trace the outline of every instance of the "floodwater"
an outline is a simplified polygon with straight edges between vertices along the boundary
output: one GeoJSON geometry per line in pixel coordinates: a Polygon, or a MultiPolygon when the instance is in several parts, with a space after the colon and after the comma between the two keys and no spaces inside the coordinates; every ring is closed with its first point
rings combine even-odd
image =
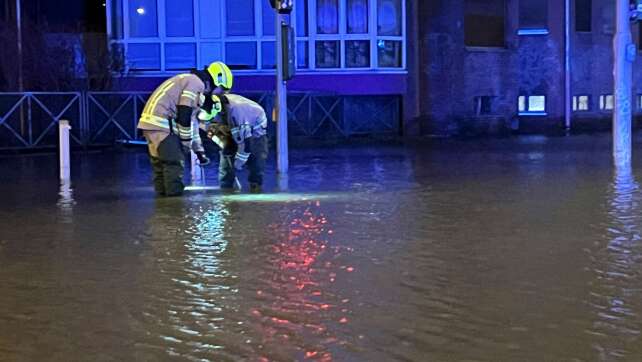
{"type": "MultiPolygon", "coordinates": [[[[639,185],[642,175],[641,139],[635,136],[633,171],[612,169],[609,138],[605,135],[562,138],[535,137],[501,140],[467,141],[433,140],[422,146],[351,147],[291,150],[290,191],[278,193],[272,165],[266,195],[222,195],[214,189],[195,188],[184,198],[156,199],[150,186],[148,161],[145,153],[101,151],[74,156],[71,185],[58,186],[55,155],[0,157],[0,361],[11,361],[632,361],[642,359],[642,198],[639,185]]],[[[216,169],[208,169],[205,185],[216,186],[216,169]]]]}

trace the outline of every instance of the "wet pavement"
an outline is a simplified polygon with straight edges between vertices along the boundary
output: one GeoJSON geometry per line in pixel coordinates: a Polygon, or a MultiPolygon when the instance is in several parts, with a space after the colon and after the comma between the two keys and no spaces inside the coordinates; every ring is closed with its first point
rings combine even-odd
{"type": "MultiPolygon", "coordinates": [[[[155,199],[150,183],[150,168],[146,153],[101,151],[75,155],[72,160],[72,185],[58,186],[55,155],[0,157],[0,184],[4,187],[0,205],[0,361],[294,361],[638,361],[642,355],[642,200],[638,183],[642,176],[642,141],[636,137],[632,172],[613,171],[608,135],[564,138],[529,137],[516,139],[463,141],[433,140],[421,145],[292,149],[288,192],[278,192],[272,161],[265,194],[222,195],[214,188],[195,188],[182,198],[155,199]]],[[[216,186],[215,165],[207,171],[206,186],[216,186]]]]}

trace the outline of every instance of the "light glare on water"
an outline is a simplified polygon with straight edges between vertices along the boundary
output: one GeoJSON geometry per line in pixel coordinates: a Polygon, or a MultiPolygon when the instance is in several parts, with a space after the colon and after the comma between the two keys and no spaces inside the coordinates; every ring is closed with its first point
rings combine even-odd
{"type": "MultiPolygon", "coordinates": [[[[194,186],[181,198],[155,199],[149,184],[149,162],[144,154],[89,154],[73,158],[72,184],[57,184],[54,156],[0,158],[5,194],[0,209],[0,360],[91,360],[290,361],[294,360],[345,361],[635,361],[642,355],[642,221],[639,183],[642,165],[635,161],[632,169],[612,170],[609,140],[600,137],[541,138],[478,142],[445,141],[428,147],[395,147],[293,151],[288,192],[276,192],[276,182],[268,183],[265,194],[221,194],[216,185],[216,168],[207,171],[205,186],[194,186]]],[[[269,169],[268,180],[274,180],[274,170],[269,169]]]]}

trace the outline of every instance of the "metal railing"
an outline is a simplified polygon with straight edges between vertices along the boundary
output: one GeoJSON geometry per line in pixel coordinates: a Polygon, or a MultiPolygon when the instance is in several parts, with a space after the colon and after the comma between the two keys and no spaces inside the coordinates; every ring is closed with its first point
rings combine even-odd
{"type": "MultiPolygon", "coordinates": [[[[121,141],[130,142],[143,140],[142,135],[136,128],[140,114],[150,93],[145,92],[25,92],[21,93],[0,93],[0,150],[55,147],[57,143],[57,122],[62,119],[68,120],[71,127],[71,137],[73,144],[80,146],[107,145],[121,141]]],[[[303,138],[343,138],[355,135],[374,134],[399,134],[401,97],[379,96],[349,96],[291,92],[288,96],[288,122],[291,136],[303,138]]],[[[272,115],[274,92],[257,92],[242,94],[263,106],[270,119],[272,115]]],[[[275,135],[275,122],[269,122],[268,133],[275,135]]]]}
{"type": "Polygon", "coordinates": [[[45,147],[55,147],[57,143],[57,124],[60,119],[68,119],[72,128],[71,139],[77,144],[83,144],[82,137],[80,133],[83,128],[84,116],[84,102],[83,95],[78,92],[45,93],[41,92],[25,92],[23,93],[0,93],[0,149],[32,148],[45,147]]]}

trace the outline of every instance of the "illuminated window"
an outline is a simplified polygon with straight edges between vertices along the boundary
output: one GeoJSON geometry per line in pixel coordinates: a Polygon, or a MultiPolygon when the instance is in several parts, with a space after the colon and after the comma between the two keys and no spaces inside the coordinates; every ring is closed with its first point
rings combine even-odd
{"type": "Polygon", "coordinates": [[[588,95],[582,95],[578,96],[573,96],[572,101],[572,107],[573,111],[587,111],[590,109],[589,100],[590,99],[588,95]]]}
{"type": "Polygon", "coordinates": [[[546,109],[546,97],[542,95],[534,95],[530,96],[519,96],[518,101],[518,110],[520,114],[524,114],[545,115],[546,109]]]}
{"type": "Polygon", "coordinates": [[[614,106],[614,102],[613,95],[601,95],[599,99],[600,110],[613,110],[614,106]]]}
{"type": "MultiPolygon", "coordinates": [[[[275,61],[275,13],[267,0],[106,0],[109,37],[112,46],[122,46],[126,51],[126,62],[131,70],[145,73],[172,72],[182,70],[189,66],[201,68],[213,61],[221,60],[226,62],[237,71],[250,72],[273,72],[275,61]]],[[[325,70],[349,72],[367,72],[382,69],[389,71],[404,71],[406,64],[406,2],[402,0],[295,0],[294,11],[289,18],[296,31],[296,43],[297,67],[306,71],[325,70]]]]}

